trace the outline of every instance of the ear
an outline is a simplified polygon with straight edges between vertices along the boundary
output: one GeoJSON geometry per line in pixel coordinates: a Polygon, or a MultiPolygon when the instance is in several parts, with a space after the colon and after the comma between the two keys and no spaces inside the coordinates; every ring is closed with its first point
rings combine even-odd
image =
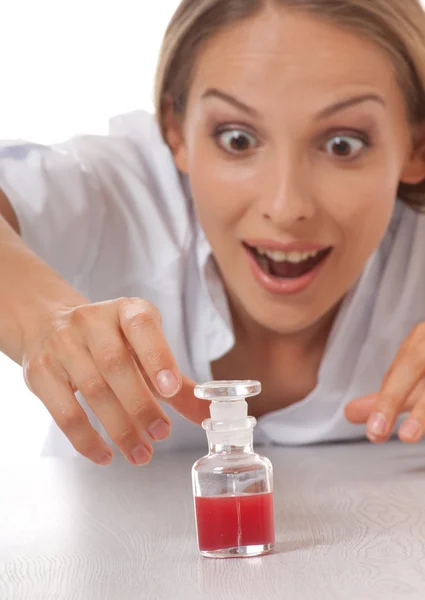
{"type": "Polygon", "coordinates": [[[182,118],[176,115],[171,98],[167,98],[164,102],[163,115],[164,132],[167,143],[173,155],[176,166],[178,170],[184,173],[187,173],[187,153],[184,134],[182,118]]]}
{"type": "Polygon", "coordinates": [[[401,182],[407,184],[419,184],[425,180],[425,123],[418,126],[414,134],[413,147],[407,160],[401,175],[401,182]]]}

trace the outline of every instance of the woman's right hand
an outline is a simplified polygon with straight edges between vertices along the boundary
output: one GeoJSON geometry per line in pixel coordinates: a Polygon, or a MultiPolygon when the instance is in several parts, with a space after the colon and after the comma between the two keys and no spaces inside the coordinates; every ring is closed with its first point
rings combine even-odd
{"type": "Polygon", "coordinates": [[[181,375],[162,331],[160,314],[156,308],[148,302],[137,298],[121,298],[116,300],[93,304],[88,303],[52,311],[24,341],[23,366],[25,380],[30,390],[41,399],[58,425],[78,452],[98,464],[109,464],[113,451],[91,425],[87,416],[74,394],[78,389],[102,423],[111,439],[132,464],[146,464],[154,452],[150,440],[164,440],[170,432],[170,420],[158,401],[163,399],[189,420],[199,423],[208,416],[208,403],[193,397],[194,383],[181,375]]]}

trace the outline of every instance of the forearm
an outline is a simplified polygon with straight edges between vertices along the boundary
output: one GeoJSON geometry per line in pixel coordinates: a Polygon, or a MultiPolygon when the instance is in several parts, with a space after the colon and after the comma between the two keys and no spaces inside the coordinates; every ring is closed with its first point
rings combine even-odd
{"type": "Polygon", "coordinates": [[[4,218],[0,214],[0,350],[17,362],[21,364],[26,343],[40,328],[44,319],[58,309],[87,303],[86,299],[75,290],[52,269],[38,257],[32,253],[4,218]]]}

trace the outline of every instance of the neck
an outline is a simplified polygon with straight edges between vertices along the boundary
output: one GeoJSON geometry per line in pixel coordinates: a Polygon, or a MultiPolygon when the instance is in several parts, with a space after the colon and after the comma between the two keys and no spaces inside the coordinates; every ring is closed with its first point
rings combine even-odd
{"type": "Polygon", "coordinates": [[[267,352],[269,349],[278,347],[282,349],[286,348],[294,355],[302,357],[302,356],[309,355],[316,350],[323,350],[325,346],[340,306],[339,304],[317,321],[307,328],[297,331],[285,333],[278,332],[267,329],[256,322],[248,315],[239,303],[231,298],[229,298],[230,306],[235,334],[237,341],[247,347],[252,347],[253,343],[261,352],[267,352]]]}

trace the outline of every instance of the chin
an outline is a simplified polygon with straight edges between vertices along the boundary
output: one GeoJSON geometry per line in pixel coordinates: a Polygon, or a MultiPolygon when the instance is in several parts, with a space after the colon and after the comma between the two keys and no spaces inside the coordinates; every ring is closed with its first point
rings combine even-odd
{"type": "Polygon", "coordinates": [[[291,336],[302,332],[315,326],[321,319],[324,316],[320,314],[315,314],[310,311],[306,312],[302,311],[295,311],[291,310],[289,315],[287,311],[277,310],[265,305],[262,311],[257,308],[250,310],[247,306],[247,311],[250,318],[253,321],[261,328],[268,331],[282,336],[286,335],[291,336]]]}
{"type": "Polygon", "coordinates": [[[251,302],[245,304],[244,311],[249,320],[255,323],[258,327],[278,335],[287,336],[295,335],[316,327],[322,322],[327,324],[332,323],[338,311],[341,300],[337,300],[333,303],[328,303],[324,306],[318,306],[316,302],[312,303],[307,301],[291,302],[290,306],[282,306],[282,304],[271,301],[263,297],[258,299],[255,303],[252,300],[255,294],[251,294],[246,297],[251,298],[251,302]]]}

